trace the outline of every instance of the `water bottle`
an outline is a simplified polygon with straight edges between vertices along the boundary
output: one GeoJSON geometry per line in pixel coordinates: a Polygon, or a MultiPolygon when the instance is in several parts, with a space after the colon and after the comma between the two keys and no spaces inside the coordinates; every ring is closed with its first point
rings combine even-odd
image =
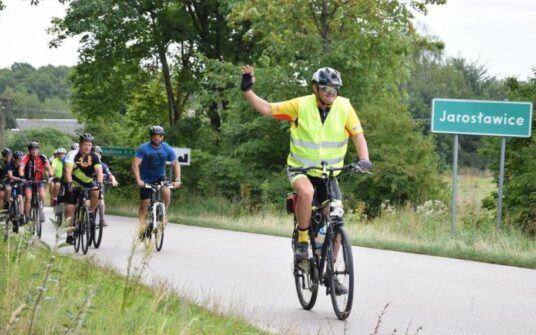
{"type": "Polygon", "coordinates": [[[315,252],[319,257],[321,254],[323,245],[325,238],[326,233],[326,229],[325,225],[322,225],[319,230],[317,235],[315,238],[315,252]]]}

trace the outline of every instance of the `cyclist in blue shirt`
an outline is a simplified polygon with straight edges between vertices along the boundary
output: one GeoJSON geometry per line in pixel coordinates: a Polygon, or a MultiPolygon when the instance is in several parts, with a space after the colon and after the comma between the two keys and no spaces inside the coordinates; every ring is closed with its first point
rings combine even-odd
{"type": "MultiPolygon", "coordinates": [[[[164,129],[160,126],[153,126],[149,128],[150,141],[140,145],[133,159],[131,166],[136,182],[140,189],[139,217],[140,227],[140,231],[145,231],[145,217],[150,203],[151,189],[144,187],[146,183],[157,183],[165,180],[166,176],[165,169],[166,165],[166,161],[170,161],[174,171],[175,179],[173,183],[173,188],[179,188],[181,185],[181,172],[177,157],[172,147],[163,141],[165,133],[164,129]]],[[[161,191],[163,201],[167,211],[171,200],[171,193],[169,187],[163,187],[161,191]]]]}

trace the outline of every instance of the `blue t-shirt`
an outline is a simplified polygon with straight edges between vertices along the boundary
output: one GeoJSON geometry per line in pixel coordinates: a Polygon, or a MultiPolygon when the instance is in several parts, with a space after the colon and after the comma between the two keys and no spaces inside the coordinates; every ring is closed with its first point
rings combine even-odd
{"type": "Polygon", "coordinates": [[[143,181],[147,183],[155,183],[165,177],[165,171],[166,161],[174,161],[178,159],[172,147],[166,143],[162,142],[159,148],[152,147],[151,142],[146,142],[139,147],[135,156],[136,157],[142,160],[140,167],[140,176],[143,181]]]}

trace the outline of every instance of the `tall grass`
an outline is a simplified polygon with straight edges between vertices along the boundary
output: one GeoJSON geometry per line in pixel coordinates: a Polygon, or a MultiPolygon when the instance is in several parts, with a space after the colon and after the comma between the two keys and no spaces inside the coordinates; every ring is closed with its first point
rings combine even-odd
{"type": "Polygon", "coordinates": [[[92,258],[87,258],[83,261],[60,255],[57,250],[63,246],[58,244],[53,248],[45,247],[28,234],[11,235],[7,241],[0,240],[0,257],[3,263],[0,272],[0,334],[7,334],[203,334],[264,334],[234,315],[227,316],[199,307],[182,298],[178,298],[176,290],[162,282],[155,283],[155,288],[150,289],[141,283],[138,273],[134,272],[129,281],[109,268],[104,268],[92,258]]]}

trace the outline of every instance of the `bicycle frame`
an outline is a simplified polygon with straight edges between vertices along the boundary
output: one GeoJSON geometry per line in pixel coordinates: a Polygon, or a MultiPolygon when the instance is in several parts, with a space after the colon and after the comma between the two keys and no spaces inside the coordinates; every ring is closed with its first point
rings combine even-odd
{"type": "MultiPolygon", "coordinates": [[[[318,278],[321,278],[328,269],[327,266],[331,266],[328,261],[329,257],[327,257],[329,242],[332,241],[335,229],[343,224],[342,214],[332,218],[331,215],[333,209],[331,205],[336,200],[331,185],[333,175],[336,170],[323,168],[323,178],[322,179],[328,192],[328,197],[321,205],[317,198],[316,191],[313,200],[313,205],[311,215],[309,230],[311,245],[313,252],[312,254],[318,270],[318,278]],[[319,256],[315,251],[316,238],[322,224],[326,230],[325,239],[319,256]],[[329,205],[329,211],[325,214],[325,210],[329,205]]],[[[297,226],[297,220],[294,214],[295,223],[297,226]]],[[[330,272],[333,269],[329,268],[330,272]]]]}

